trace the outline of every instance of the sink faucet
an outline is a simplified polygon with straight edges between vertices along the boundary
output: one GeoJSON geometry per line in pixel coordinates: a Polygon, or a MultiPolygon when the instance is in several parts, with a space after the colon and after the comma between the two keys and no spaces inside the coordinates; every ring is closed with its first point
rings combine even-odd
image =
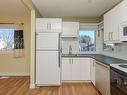
{"type": "Polygon", "coordinates": [[[72,48],[70,44],[69,49],[69,54],[72,54],[72,48]]]}

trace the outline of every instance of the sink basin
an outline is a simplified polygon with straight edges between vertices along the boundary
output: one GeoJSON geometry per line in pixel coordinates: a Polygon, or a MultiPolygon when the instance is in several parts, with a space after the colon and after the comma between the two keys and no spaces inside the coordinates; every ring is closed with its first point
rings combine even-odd
{"type": "Polygon", "coordinates": [[[127,65],[118,65],[123,68],[127,68],[127,65]]]}

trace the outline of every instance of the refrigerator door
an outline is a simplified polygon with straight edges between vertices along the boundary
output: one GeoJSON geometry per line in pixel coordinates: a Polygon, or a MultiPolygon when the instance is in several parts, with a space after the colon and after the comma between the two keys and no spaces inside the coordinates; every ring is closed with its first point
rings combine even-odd
{"type": "Polygon", "coordinates": [[[42,86],[49,86],[56,85],[60,85],[60,71],[59,56],[59,52],[57,51],[36,51],[36,83],[39,87],[39,85],[42,86]]]}
{"type": "Polygon", "coordinates": [[[36,33],[36,50],[58,50],[59,48],[59,36],[60,38],[59,33],[53,32],[48,33],[50,32],[38,32],[40,33],[36,33]]]}

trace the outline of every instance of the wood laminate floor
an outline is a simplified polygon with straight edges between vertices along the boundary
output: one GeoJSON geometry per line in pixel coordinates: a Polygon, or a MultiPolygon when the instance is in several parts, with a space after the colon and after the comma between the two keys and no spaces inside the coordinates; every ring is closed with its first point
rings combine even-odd
{"type": "Polygon", "coordinates": [[[29,88],[29,81],[30,83],[29,77],[10,77],[6,79],[0,79],[0,95],[100,95],[99,93],[92,84],[88,83],[81,83],[67,84],[63,83],[61,87],[43,87],[32,89],[29,88]]]}

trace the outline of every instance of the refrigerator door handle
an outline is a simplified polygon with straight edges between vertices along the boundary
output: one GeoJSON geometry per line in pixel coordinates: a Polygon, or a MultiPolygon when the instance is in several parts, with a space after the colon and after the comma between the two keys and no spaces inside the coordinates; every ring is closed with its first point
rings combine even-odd
{"type": "Polygon", "coordinates": [[[58,53],[58,66],[60,69],[60,61],[61,63],[60,59],[61,61],[60,50],[58,53]]]}
{"type": "Polygon", "coordinates": [[[60,47],[61,49],[60,40],[60,33],[59,33],[58,46],[58,61],[59,59],[58,64],[58,65],[60,69],[61,57],[61,51],[60,47]]]}
{"type": "Polygon", "coordinates": [[[39,33],[35,33],[37,37],[39,34],[39,33]]]}

